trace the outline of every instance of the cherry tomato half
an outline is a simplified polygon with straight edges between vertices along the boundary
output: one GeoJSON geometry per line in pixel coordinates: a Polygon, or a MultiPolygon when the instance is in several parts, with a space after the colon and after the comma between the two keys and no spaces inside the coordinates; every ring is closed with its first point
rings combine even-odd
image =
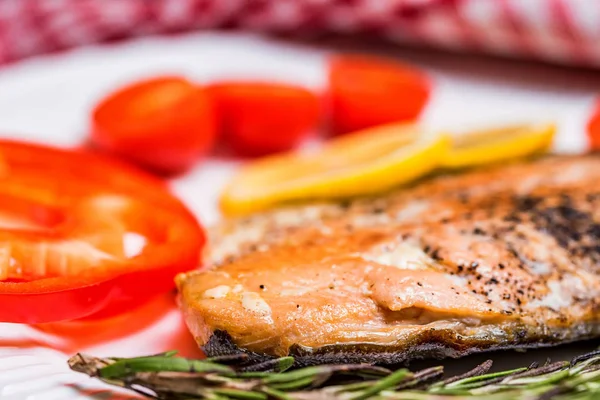
{"type": "Polygon", "coordinates": [[[205,90],[180,77],[159,77],[130,85],[110,95],[99,103],[93,111],[92,120],[92,142],[99,147],[142,166],[159,172],[174,173],[185,171],[198,159],[212,149],[215,136],[214,110],[210,99],[205,90]]]}
{"type": "Polygon", "coordinates": [[[221,131],[227,145],[232,148],[238,153],[244,155],[255,156],[290,150],[300,143],[310,132],[314,130],[319,121],[320,102],[317,96],[309,90],[296,86],[276,83],[254,82],[220,82],[209,86],[208,89],[215,103],[221,131]]]}
{"type": "Polygon", "coordinates": [[[425,74],[411,67],[389,60],[360,56],[338,56],[332,58],[329,63],[329,87],[331,126],[334,134],[341,134],[359,130],[378,125],[415,119],[424,107],[429,97],[430,84],[425,74]]]}
{"type": "Polygon", "coordinates": [[[600,150],[600,100],[597,100],[595,104],[591,115],[589,120],[587,124],[587,132],[589,144],[591,150],[600,150]]]}

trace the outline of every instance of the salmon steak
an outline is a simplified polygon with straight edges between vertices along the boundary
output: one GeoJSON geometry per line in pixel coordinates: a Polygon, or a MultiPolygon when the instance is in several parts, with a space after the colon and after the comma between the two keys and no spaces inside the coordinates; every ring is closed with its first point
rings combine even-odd
{"type": "Polygon", "coordinates": [[[257,361],[288,355],[294,356],[299,365],[358,362],[397,364],[420,358],[458,357],[482,351],[541,347],[600,337],[600,156],[556,156],[457,174],[437,176],[381,196],[342,202],[290,207],[223,223],[211,232],[207,269],[181,274],[177,279],[180,306],[194,338],[209,356],[244,352],[257,361]]]}

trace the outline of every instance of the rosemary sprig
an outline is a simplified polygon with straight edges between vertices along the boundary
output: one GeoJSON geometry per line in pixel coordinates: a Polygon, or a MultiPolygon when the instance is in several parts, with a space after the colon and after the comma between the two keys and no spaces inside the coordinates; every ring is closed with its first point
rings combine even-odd
{"type": "Polygon", "coordinates": [[[517,400],[591,400],[600,398],[600,350],[574,358],[571,362],[556,362],[488,374],[492,361],[487,361],[464,374],[442,380],[443,367],[436,367],[414,372],[404,369],[394,371],[370,365],[329,365],[288,370],[293,364],[293,358],[286,357],[260,364],[249,364],[245,354],[200,360],[193,360],[176,357],[174,352],[135,358],[96,358],[80,354],[74,356],[68,361],[71,369],[120,387],[127,388],[152,398],[163,399],[263,400],[318,400],[325,399],[358,400],[376,399],[381,400],[435,400],[454,399],[517,400]]]}

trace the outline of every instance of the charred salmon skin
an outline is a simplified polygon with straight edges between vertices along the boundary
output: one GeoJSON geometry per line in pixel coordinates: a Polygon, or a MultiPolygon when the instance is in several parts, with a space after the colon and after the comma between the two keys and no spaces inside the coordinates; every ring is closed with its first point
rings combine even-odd
{"type": "Polygon", "coordinates": [[[243,351],[260,360],[292,354],[301,365],[337,362],[373,362],[393,365],[417,358],[458,357],[477,352],[498,349],[541,347],[600,336],[600,156],[549,158],[458,175],[439,177],[378,198],[360,199],[344,204],[324,204],[298,208],[298,213],[312,218],[281,219],[282,211],[293,216],[293,208],[222,226],[213,238],[212,267],[178,276],[181,309],[193,336],[210,356],[243,351]],[[254,227],[254,236],[242,238],[241,231],[254,227]],[[223,242],[234,237],[238,246],[223,242]]]}

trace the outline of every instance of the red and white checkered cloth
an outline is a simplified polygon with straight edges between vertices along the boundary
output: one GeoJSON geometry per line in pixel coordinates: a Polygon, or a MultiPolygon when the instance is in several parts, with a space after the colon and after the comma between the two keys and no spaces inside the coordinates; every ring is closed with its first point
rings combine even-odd
{"type": "Polygon", "coordinates": [[[35,54],[60,50],[80,45],[154,33],[162,33],[211,28],[234,27],[257,31],[308,34],[367,34],[397,42],[408,42],[458,50],[485,52],[546,60],[560,63],[600,67],[600,0],[0,0],[0,64],[35,54]]]}

